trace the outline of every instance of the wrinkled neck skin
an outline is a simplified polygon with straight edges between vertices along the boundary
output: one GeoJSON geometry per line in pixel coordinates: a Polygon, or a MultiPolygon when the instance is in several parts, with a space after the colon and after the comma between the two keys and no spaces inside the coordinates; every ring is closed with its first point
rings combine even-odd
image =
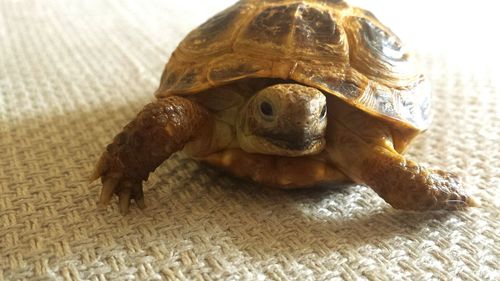
{"type": "Polygon", "coordinates": [[[237,120],[236,129],[237,139],[240,146],[245,152],[284,156],[302,156],[318,154],[323,150],[326,143],[325,137],[326,131],[326,97],[317,89],[296,84],[276,84],[260,91],[250,98],[241,110],[237,120]]]}

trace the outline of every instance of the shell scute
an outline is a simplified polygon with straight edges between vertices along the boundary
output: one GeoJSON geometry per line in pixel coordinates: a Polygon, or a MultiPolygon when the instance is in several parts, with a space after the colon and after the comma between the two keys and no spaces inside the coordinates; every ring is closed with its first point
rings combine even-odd
{"type": "Polygon", "coordinates": [[[330,10],[321,10],[304,5],[300,5],[296,16],[293,42],[296,51],[307,50],[309,54],[313,54],[317,56],[326,55],[328,56],[336,53],[339,43],[341,43],[341,35],[340,28],[330,10]]]}
{"type": "Polygon", "coordinates": [[[397,125],[425,130],[430,122],[430,90],[428,83],[418,70],[412,56],[394,33],[368,11],[348,6],[344,1],[322,0],[315,1],[303,0],[245,0],[238,3],[215,16],[190,33],[179,45],[165,68],[156,96],[160,97],[178,94],[184,95],[197,93],[246,78],[263,78],[292,80],[316,88],[340,98],[348,103],[377,117],[386,119],[397,125]]]}
{"type": "Polygon", "coordinates": [[[282,45],[286,43],[292,28],[291,23],[294,19],[294,14],[299,4],[295,4],[293,5],[273,6],[265,9],[255,16],[243,33],[243,37],[249,40],[251,40],[257,43],[263,43],[265,44],[270,42],[278,45],[282,45]]]}

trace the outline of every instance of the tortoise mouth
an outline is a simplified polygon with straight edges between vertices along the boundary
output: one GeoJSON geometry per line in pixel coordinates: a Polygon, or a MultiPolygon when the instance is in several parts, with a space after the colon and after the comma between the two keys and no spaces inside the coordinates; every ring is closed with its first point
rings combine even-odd
{"type": "Polygon", "coordinates": [[[307,155],[312,155],[320,153],[325,148],[326,141],[323,135],[315,135],[304,139],[300,138],[295,138],[288,136],[274,135],[250,134],[240,139],[240,144],[242,149],[247,152],[252,153],[293,157],[299,157],[307,155]]]}
{"type": "Polygon", "coordinates": [[[267,141],[276,146],[287,150],[300,151],[308,151],[323,141],[323,135],[317,135],[305,137],[293,137],[281,135],[275,135],[271,136],[267,135],[268,136],[260,136],[267,141]]]}

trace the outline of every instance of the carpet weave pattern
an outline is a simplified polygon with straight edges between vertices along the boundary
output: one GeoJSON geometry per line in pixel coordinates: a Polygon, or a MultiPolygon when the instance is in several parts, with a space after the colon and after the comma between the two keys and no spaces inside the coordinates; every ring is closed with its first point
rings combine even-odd
{"type": "Polygon", "coordinates": [[[444,15],[450,7],[430,6],[431,1],[375,1],[355,1],[356,5],[367,5],[415,48],[419,59],[433,85],[435,120],[430,130],[417,140],[407,153],[416,160],[453,171],[464,178],[468,189],[482,201],[482,207],[454,213],[410,213],[393,210],[368,188],[360,185],[292,191],[273,190],[233,178],[178,155],[164,163],[145,186],[147,210],[141,211],[134,206],[125,218],[119,214],[115,199],[105,211],[95,209],[100,186],[87,180],[98,157],[111,138],[151,99],[168,56],[186,33],[233,1],[154,1],[72,0],[58,1],[0,0],[0,280],[200,280],[402,280],[499,280],[500,242],[500,167],[500,78],[498,48],[488,37],[489,32],[487,1],[477,1],[476,7],[456,6],[454,15],[444,15]],[[469,14],[469,8],[477,18],[462,25],[460,18],[469,14]],[[426,20],[414,24],[425,13],[426,20]],[[460,45],[461,36],[469,38],[460,45]]]}

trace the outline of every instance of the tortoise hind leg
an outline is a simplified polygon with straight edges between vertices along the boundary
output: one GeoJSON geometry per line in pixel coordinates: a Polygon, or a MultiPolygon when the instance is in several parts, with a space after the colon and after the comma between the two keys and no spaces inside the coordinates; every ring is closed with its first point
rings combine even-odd
{"type": "Polygon", "coordinates": [[[173,96],[146,105],[133,121],[126,125],[107,147],[101,156],[91,177],[92,181],[101,178],[103,186],[99,200],[101,206],[108,204],[113,194],[117,194],[119,199],[119,206],[122,213],[127,213],[130,201],[133,198],[139,207],[145,208],[142,185],[142,181],[148,180],[149,173],[154,171],[160,164],[175,152],[183,149],[185,144],[199,137],[206,137],[209,132],[207,124],[212,120],[209,112],[204,108],[196,103],[184,98],[173,96]]]}

